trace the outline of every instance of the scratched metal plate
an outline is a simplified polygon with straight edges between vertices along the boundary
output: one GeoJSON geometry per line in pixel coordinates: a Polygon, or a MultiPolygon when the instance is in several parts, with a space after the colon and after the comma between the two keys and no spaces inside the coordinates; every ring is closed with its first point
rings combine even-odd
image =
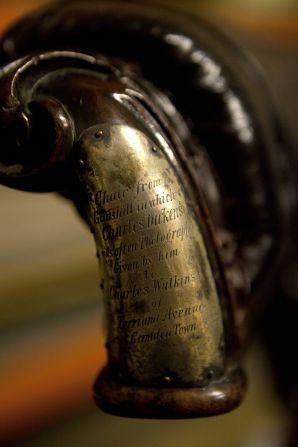
{"type": "Polygon", "coordinates": [[[188,203],[184,188],[175,171],[175,160],[170,149],[166,150],[155,144],[142,132],[124,125],[92,127],[82,135],[80,142],[80,166],[78,173],[88,199],[87,211],[94,230],[101,270],[101,284],[105,294],[108,325],[108,345],[110,365],[123,376],[141,384],[167,384],[171,386],[204,383],[223,371],[223,324],[218,295],[206,249],[200,228],[188,203]]]}

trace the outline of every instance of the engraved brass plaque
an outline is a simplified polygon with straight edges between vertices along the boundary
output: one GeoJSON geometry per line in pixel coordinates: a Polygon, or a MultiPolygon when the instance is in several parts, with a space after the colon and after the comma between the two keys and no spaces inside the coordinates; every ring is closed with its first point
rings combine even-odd
{"type": "Polygon", "coordinates": [[[131,127],[117,124],[110,126],[96,126],[87,130],[79,140],[81,169],[77,170],[88,197],[88,212],[91,226],[94,230],[101,270],[101,282],[105,297],[108,322],[108,345],[110,366],[120,375],[137,383],[179,386],[203,383],[223,371],[223,324],[219,300],[199,222],[195,218],[193,211],[188,203],[184,187],[175,170],[175,160],[170,149],[165,150],[155,144],[143,133],[131,127]]]}

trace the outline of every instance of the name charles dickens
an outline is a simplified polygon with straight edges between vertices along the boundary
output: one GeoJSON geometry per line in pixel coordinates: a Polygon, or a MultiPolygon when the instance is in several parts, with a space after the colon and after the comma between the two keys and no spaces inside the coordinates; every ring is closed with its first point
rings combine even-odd
{"type": "Polygon", "coordinates": [[[102,230],[103,241],[111,241],[134,233],[138,233],[150,228],[158,226],[178,219],[185,214],[185,210],[183,205],[179,203],[178,207],[168,209],[164,207],[160,212],[156,213],[148,213],[146,220],[141,220],[133,221],[129,219],[126,223],[121,223],[117,225],[113,226],[109,224],[103,225],[102,230]]]}
{"type": "MultiPolygon", "coordinates": [[[[146,201],[140,202],[135,202],[128,188],[109,193],[104,190],[97,191],[94,198],[94,223],[102,225],[102,233],[104,241],[111,241],[129,234],[142,232],[143,230],[162,225],[180,218],[185,214],[185,209],[183,205],[180,201],[172,207],[167,206],[171,202],[175,202],[176,196],[176,192],[170,188],[166,191],[158,191],[154,196],[146,197],[146,201]],[[146,217],[141,219],[135,217],[132,221],[129,217],[142,211],[147,211],[146,217]],[[115,225],[114,221],[118,222],[115,225]]],[[[137,192],[149,190],[152,193],[156,187],[161,185],[160,179],[147,183],[139,182],[137,186],[137,192]]]]}

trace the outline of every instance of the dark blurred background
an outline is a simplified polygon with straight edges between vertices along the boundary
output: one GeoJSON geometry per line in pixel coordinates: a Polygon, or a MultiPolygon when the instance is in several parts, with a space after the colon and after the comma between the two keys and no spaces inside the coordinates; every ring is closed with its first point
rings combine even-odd
{"type": "MultiPolygon", "coordinates": [[[[0,446],[14,445],[36,447],[63,446],[67,447],[94,446],[108,447],[122,444],[133,447],[181,446],[184,442],[189,447],[283,447],[290,420],[289,414],[278,393],[270,362],[258,333],[248,350],[245,361],[250,383],[246,400],[239,409],[230,414],[209,419],[182,421],[142,421],[108,416],[96,409],[92,399],[92,384],[98,371],[105,361],[104,340],[100,291],[98,285],[95,247],[91,236],[69,203],[53,194],[29,194],[0,187],[0,446]]],[[[293,0],[235,0],[211,1],[187,0],[183,2],[169,1],[170,5],[205,15],[228,34],[253,52],[263,66],[293,148],[298,147],[297,117],[298,113],[297,87],[298,71],[298,3],[293,0]]],[[[23,14],[46,2],[40,0],[0,0],[0,31],[23,14]]],[[[298,354],[293,352],[293,364],[297,360],[298,354]]]]}

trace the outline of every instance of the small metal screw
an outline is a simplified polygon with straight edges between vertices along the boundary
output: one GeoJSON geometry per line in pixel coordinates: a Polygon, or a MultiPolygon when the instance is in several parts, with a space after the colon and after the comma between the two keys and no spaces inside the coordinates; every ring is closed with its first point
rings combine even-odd
{"type": "Polygon", "coordinates": [[[207,379],[210,379],[208,380],[212,379],[212,378],[214,375],[214,371],[213,370],[209,370],[207,374],[207,379]]]}
{"type": "Polygon", "coordinates": [[[103,136],[103,131],[101,130],[97,130],[94,135],[95,137],[96,138],[101,139],[103,136]]]}
{"type": "Polygon", "coordinates": [[[221,340],[220,345],[219,347],[220,351],[224,351],[225,349],[225,344],[223,340],[222,342],[221,340]]]}

